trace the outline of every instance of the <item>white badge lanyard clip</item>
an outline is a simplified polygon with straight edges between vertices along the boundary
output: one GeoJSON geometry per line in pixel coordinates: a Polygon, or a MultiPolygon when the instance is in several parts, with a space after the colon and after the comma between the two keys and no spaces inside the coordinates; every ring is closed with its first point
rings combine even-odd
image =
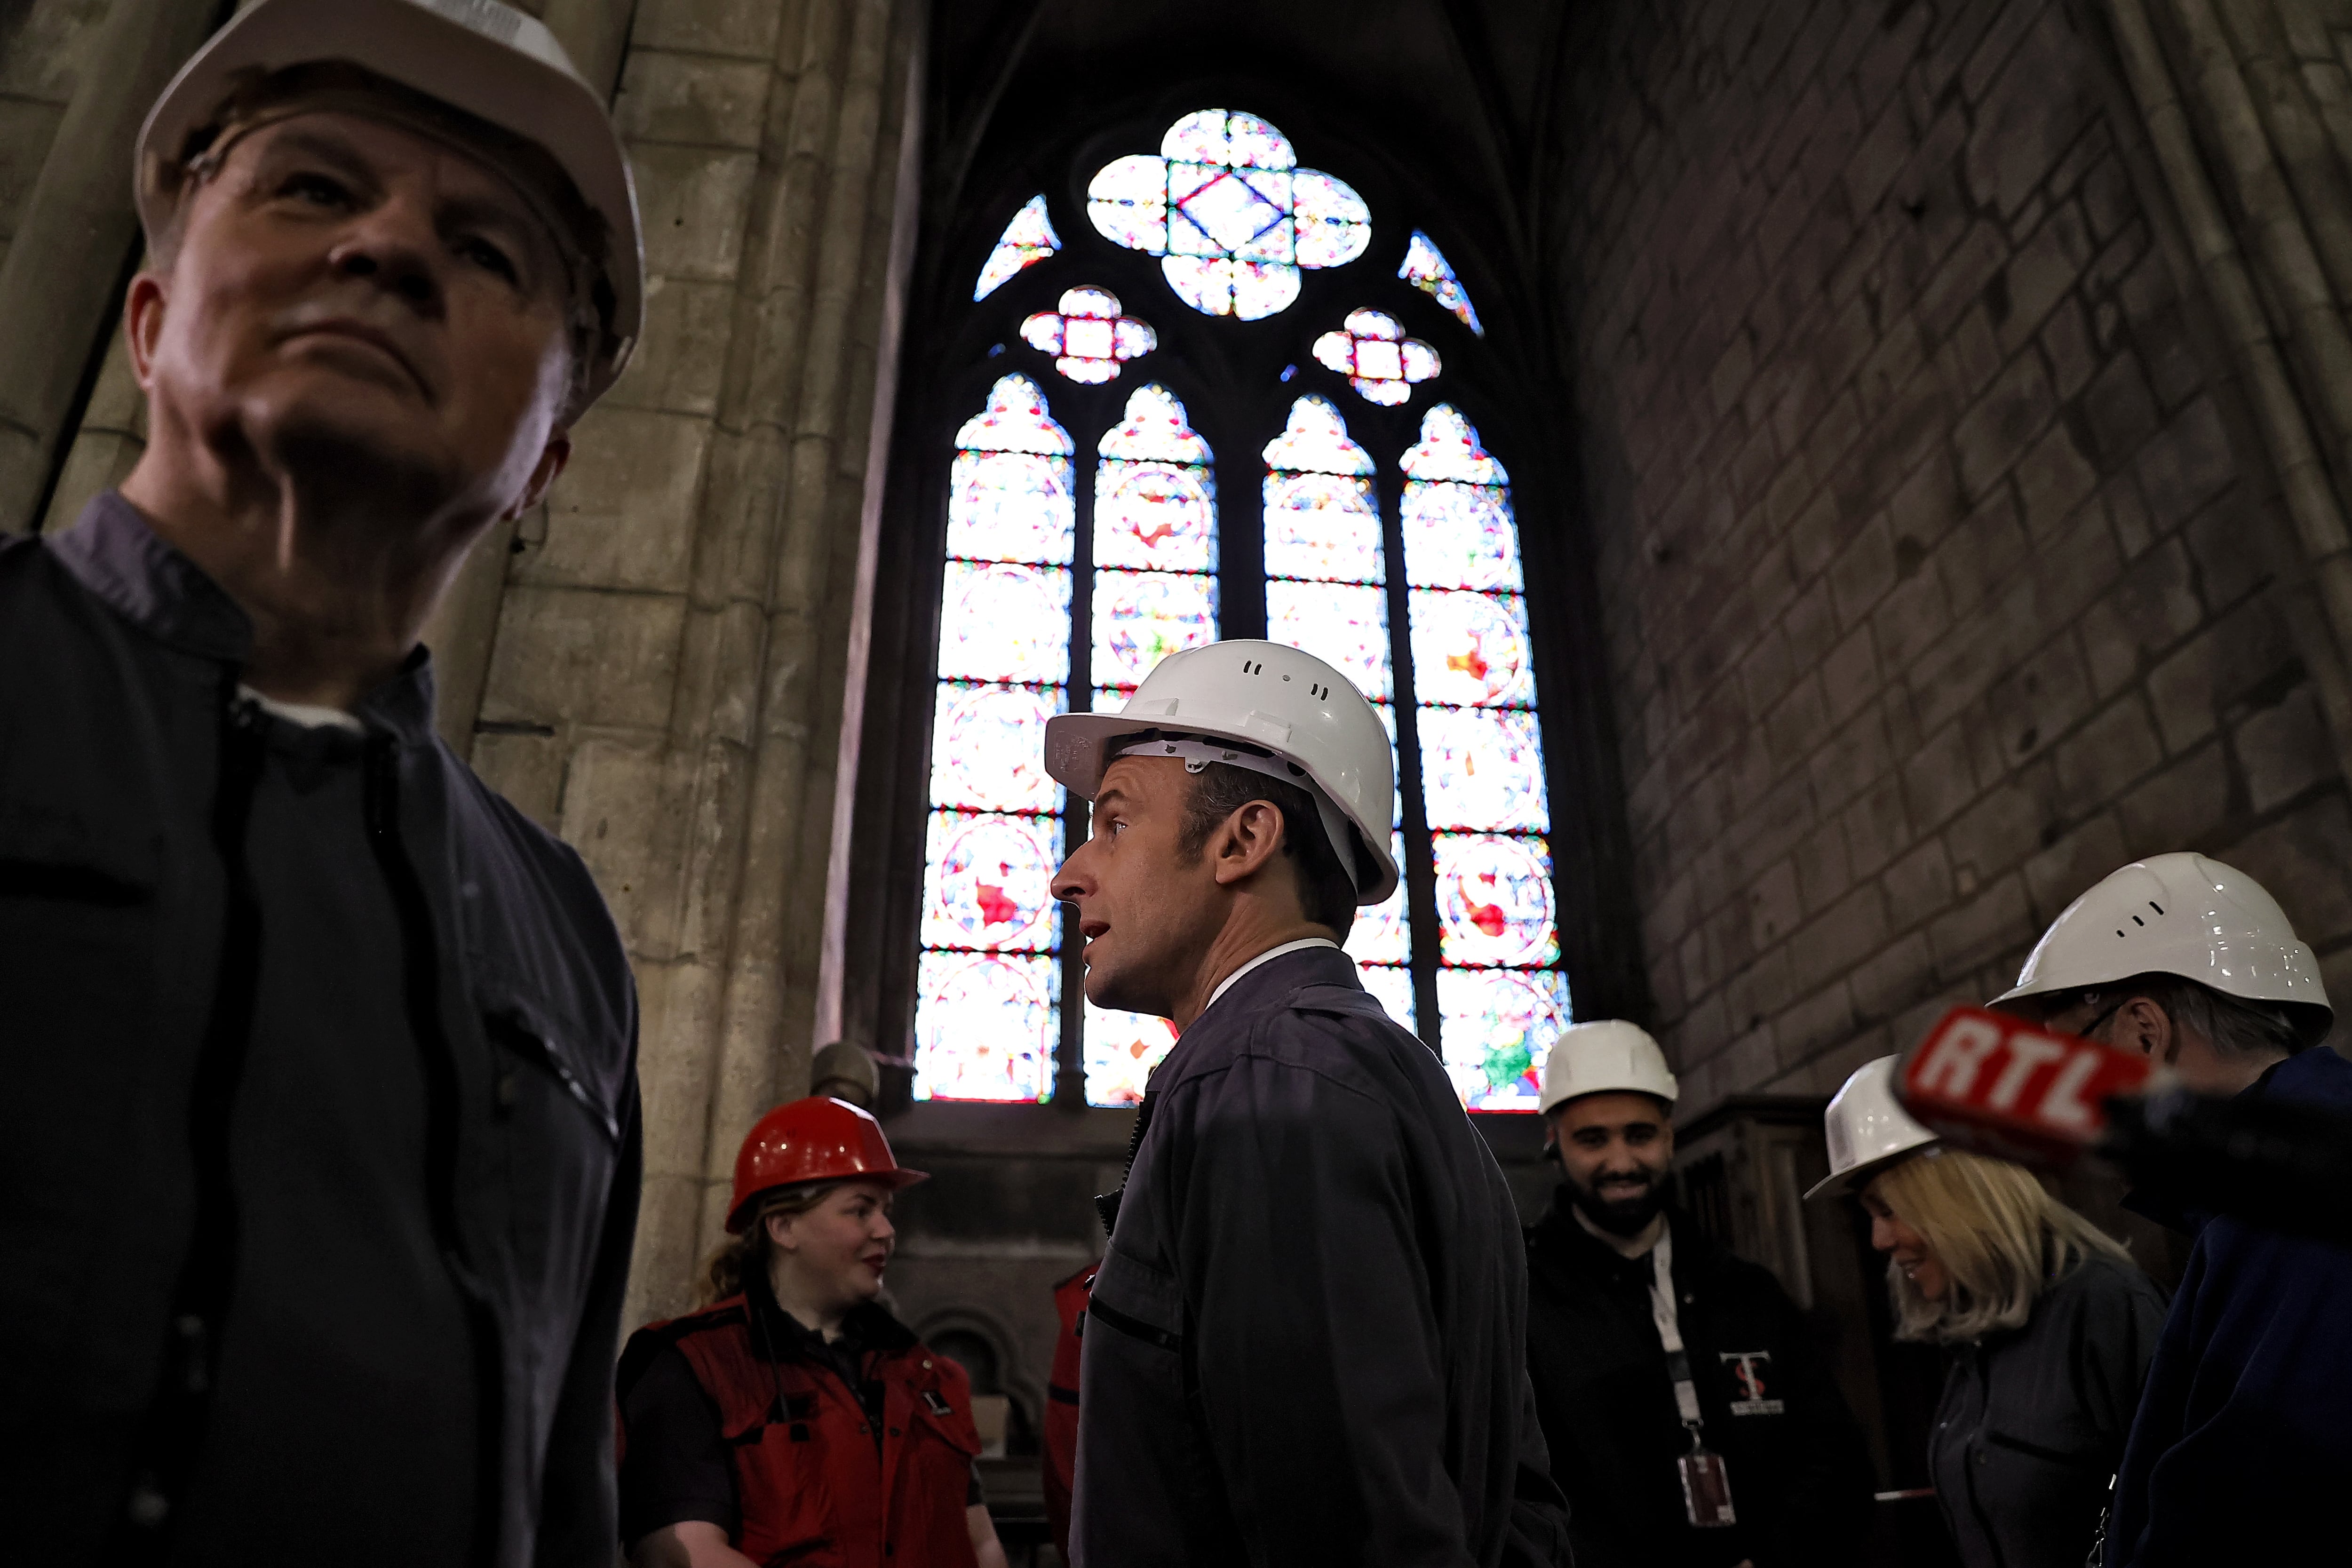
{"type": "Polygon", "coordinates": [[[1652,1272],[1650,1292],[1654,1321],[1664,1350],[1679,1416],[1690,1438],[1691,1449],[1676,1461],[1690,1524],[1698,1528],[1729,1527],[1737,1522],[1724,1461],[1704,1445],[1702,1415],[1688,1360],[1680,1333],[1672,1272],[1672,1236],[1667,1227],[1651,1252],[1652,1272]]]}

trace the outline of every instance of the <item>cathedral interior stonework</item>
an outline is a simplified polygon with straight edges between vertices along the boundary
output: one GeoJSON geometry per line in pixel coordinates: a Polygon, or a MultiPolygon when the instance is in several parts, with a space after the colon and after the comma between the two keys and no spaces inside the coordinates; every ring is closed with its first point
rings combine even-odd
{"type": "MultiPolygon", "coordinates": [[[[1798,1202],[1827,1169],[1820,1111],[1851,1072],[2010,985],[2040,932],[2100,876],[2136,858],[2190,848],[2252,873],[2284,904],[2339,995],[2352,977],[2352,0],[523,0],[610,100],[635,176],[649,283],[644,339],[545,503],[478,545],[430,626],[441,735],[488,783],[582,854],[620,926],[639,989],[646,1171],[625,1327],[685,1311],[727,1216],[738,1144],[764,1110],[809,1092],[814,1053],[847,1040],[878,1066],[877,1109],[900,1159],[935,1177],[903,1199],[891,1298],[908,1326],[972,1371],[999,1526],[1017,1561],[1046,1562],[1035,1473],[1057,1329],[1051,1291],[1102,1251],[1094,1195],[1118,1186],[1153,1037],[1083,1004],[1073,930],[1014,849],[991,881],[951,837],[987,818],[1053,862],[1084,836],[1083,810],[947,723],[975,679],[1054,712],[1123,700],[1134,648],[1308,634],[1349,605],[1405,774],[1403,888],[1357,952],[1442,1053],[1531,1221],[1553,1188],[1532,1096],[1545,1031],[1577,1018],[1642,1022],[1678,1075],[1682,1202],[1817,1321],[1887,1491],[1916,1487],[1935,1370],[1885,1336],[1879,1266],[1849,1216],[1798,1202]],[[1055,593],[1022,669],[956,666],[964,574],[1020,571],[1055,593]],[[1127,462],[1214,500],[1192,565],[1113,539],[1127,462]],[[1370,530],[1356,574],[1286,567],[1276,502],[1308,479],[1370,530]],[[1431,578],[1414,552],[1443,506],[1477,507],[1507,542],[1509,582],[1431,578]],[[1445,726],[1487,710],[1525,752],[1519,795],[1474,821],[1478,751],[1445,726]],[[1441,607],[1518,626],[1517,687],[1446,661],[1441,607]],[[1029,556],[982,540],[983,481],[1071,520],[1029,556]],[[1123,195],[1112,171],[1183,165],[1244,195],[1123,195]],[[1219,115],[1210,153],[1181,138],[1204,110],[1219,115]]],[[[8,0],[0,5],[0,529],[58,532],[136,463],[147,433],[118,317],[142,248],[123,174],[144,106],[231,5],[220,0],[8,0]]],[[[2086,1174],[2066,1193],[2161,1276],[2187,1254],[2086,1174]]]]}

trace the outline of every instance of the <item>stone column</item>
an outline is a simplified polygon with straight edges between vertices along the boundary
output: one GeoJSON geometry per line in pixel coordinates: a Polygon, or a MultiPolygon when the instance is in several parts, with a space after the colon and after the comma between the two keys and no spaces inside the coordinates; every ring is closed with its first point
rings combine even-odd
{"type": "Polygon", "coordinates": [[[2352,0],[2106,0],[2107,21],[2177,226],[2176,246],[2191,275],[2182,282],[2205,293],[2292,521],[2300,559],[2279,563],[2311,608],[2298,616],[2298,640],[2325,699],[2339,759],[2352,774],[2352,79],[2341,41],[2352,39],[2352,0]]]}
{"type": "Polygon", "coordinates": [[[917,16],[912,0],[642,0],[615,107],[637,171],[648,243],[650,321],[638,363],[579,429],[572,468],[516,538],[473,749],[484,775],[583,849],[620,920],[643,988],[647,1170],[632,1314],[677,1310],[700,1253],[718,1237],[735,1146],[761,1110],[805,1086],[864,489],[917,16]]]}
{"type": "Polygon", "coordinates": [[[68,437],[92,358],[113,326],[119,287],[138,235],[130,176],[135,135],[152,100],[172,74],[207,35],[222,9],[217,0],[114,0],[89,50],[0,267],[0,531],[24,532],[35,527],[62,443],[68,437]]]}

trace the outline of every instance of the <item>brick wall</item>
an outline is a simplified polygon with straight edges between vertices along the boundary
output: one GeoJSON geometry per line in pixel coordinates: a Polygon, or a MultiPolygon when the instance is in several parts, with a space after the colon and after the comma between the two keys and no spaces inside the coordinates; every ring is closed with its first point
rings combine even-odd
{"type": "Polygon", "coordinates": [[[2235,455],[2225,405],[2124,157],[2132,128],[2114,120],[2105,44],[2065,1],[1622,0],[1580,21],[1547,180],[1561,201],[1544,237],[1580,424],[1648,966],[1663,1032],[1696,1108],[1737,1090],[1830,1091],[1861,1061],[1907,1042],[1934,1006],[2003,988],[2043,925],[2095,879],[2137,855],[2196,847],[2261,877],[2320,950],[2338,994],[2352,989],[2352,815],[2320,710],[2255,544],[2273,526],[2259,470],[2235,455]]]}

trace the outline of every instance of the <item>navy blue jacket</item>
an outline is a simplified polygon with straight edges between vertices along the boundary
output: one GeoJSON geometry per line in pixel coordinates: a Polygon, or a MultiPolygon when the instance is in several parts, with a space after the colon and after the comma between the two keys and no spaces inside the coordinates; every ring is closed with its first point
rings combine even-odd
{"type": "Polygon", "coordinates": [[[620,938],[580,858],[483,784],[436,736],[424,650],[357,707],[365,734],[303,733],[238,693],[253,627],[236,603],[110,492],[68,531],[0,542],[0,1557],[69,1567],[110,1559],[204,1561],[225,1540],[243,1565],[415,1563],[398,1543],[420,1521],[455,1518],[464,1543],[434,1568],[610,1568],[614,1536],[612,1373],[640,1172],[635,993],[620,938]],[[436,1400],[456,1390],[473,1420],[400,1445],[383,1466],[352,1463],[419,1403],[384,1347],[414,1342],[413,1300],[455,1315],[454,1354],[413,1372],[436,1400]],[[325,1486],[223,1458],[323,1429],[303,1460],[343,1478],[325,1486]],[[293,1100],[287,1086],[381,1082],[413,1089],[352,1109],[353,1094],[293,1100]],[[278,854],[288,823],[323,828],[317,856],[278,854]],[[336,1218],[289,1239],[283,1217],[323,1205],[336,1218]],[[374,927],[314,917],[327,907],[382,917],[374,927]],[[400,1489],[417,1472],[446,1484],[400,1489]]]}
{"type": "MultiPolygon", "coordinates": [[[[2242,1220],[2224,1215],[2203,1223],[2164,1327],[2118,1475],[2105,1556],[2109,1568],[2168,1568],[2171,1565],[2300,1562],[2314,1542],[2334,1540],[2340,1551],[2346,1484],[2352,1479],[2352,1249],[2253,1228],[2242,1220]]],[[[2352,1110],[2352,1063],[2324,1046],[2286,1059],[2246,1092],[2352,1110]]]]}
{"type": "Polygon", "coordinates": [[[1564,1521],[1525,1370],[1526,1271],[1518,1220],[1503,1174],[1433,1053],[1368,996],[1344,952],[1324,947],[1283,954],[1243,976],[1194,1022],[1153,1075],[1141,1135],[1085,1324],[1072,1542],[1075,1568],[1484,1568],[1565,1562],[1564,1521]]]}

